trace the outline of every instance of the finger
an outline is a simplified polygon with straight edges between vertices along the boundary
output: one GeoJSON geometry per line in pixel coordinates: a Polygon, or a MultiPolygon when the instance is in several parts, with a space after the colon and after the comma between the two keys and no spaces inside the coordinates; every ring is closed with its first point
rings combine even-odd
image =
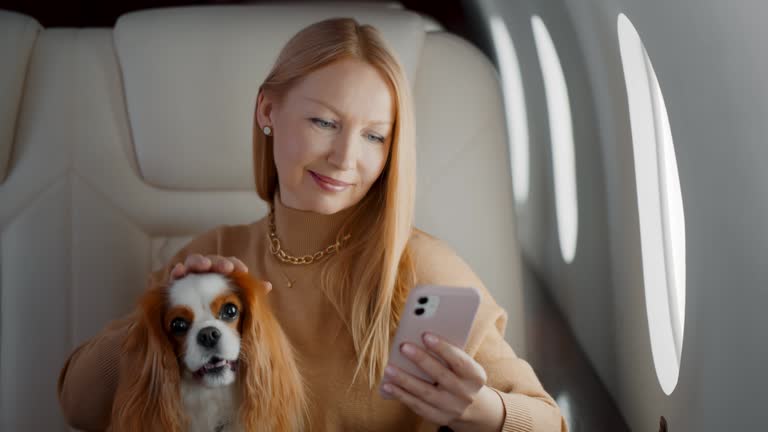
{"type": "Polygon", "coordinates": [[[214,255],[209,255],[208,257],[211,261],[211,271],[223,274],[227,274],[231,273],[234,268],[234,264],[226,258],[220,256],[214,255]]]}
{"type": "Polygon", "coordinates": [[[187,257],[185,262],[185,266],[188,271],[197,272],[204,272],[209,271],[212,263],[210,259],[203,256],[199,254],[192,254],[187,257]]]}
{"type": "Polygon", "coordinates": [[[383,386],[384,391],[394,396],[418,415],[434,423],[441,424],[448,424],[451,420],[449,415],[420,399],[397,385],[389,383],[383,386]]]}
{"type": "Polygon", "coordinates": [[[425,333],[423,339],[428,350],[436,354],[446,362],[451,370],[463,380],[473,383],[478,389],[485,385],[487,378],[486,372],[483,367],[463,350],[433,334],[425,333]]]}
{"type": "Polygon", "coordinates": [[[235,270],[240,272],[244,272],[247,273],[248,269],[246,265],[239,259],[233,256],[228,258],[231,262],[233,262],[235,270]]]}
{"type": "Polygon", "coordinates": [[[420,400],[434,407],[440,407],[441,410],[457,413],[463,412],[463,408],[470,404],[472,399],[461,399],[441,388],[425,381],[405,371],[389,365],[385,370],[387,377],[391,383],[399,387],[420,400]]]}
{"type": "Polygon", "coordinates": [[[186,275],[186,270],[185,266],[181,263],[177,263],[172,269],[170,273],[170,280],[172,281],[181,278],[186,275]]]}
{"type": "Polygon", "coordinates": [[[471,395],[474,391],[461,382],[461,378],[453,371],[440,362],[431,355],[419,347],[412,344],[406,343],[401,348],[402,353],[434,380],[441,387],[447,391],[463,399],[470,398],[471,402],[471,395]]]}

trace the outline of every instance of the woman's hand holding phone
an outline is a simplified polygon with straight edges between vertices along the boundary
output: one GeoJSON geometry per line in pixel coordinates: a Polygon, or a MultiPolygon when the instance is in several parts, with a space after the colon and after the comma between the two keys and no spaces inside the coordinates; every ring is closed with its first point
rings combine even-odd
{"type": "Polygon", "coordinates": [[[420,416],[439,425],[447,425],[457,432],[463,430],[481,431],[487,423],[487,430],[500,431],[504,420],[504,408],[500,397],[486,385],[487,376],[483,367],[461,349],[429,333],[425,333],[424,340],[427,351],[411,343],[404,343],[400,349],[403,355],[431,377],[435,384],[431,384],[395,366],[388,365],[385,371],[389,381],[383,385],[382,391],[395,397],[420,416]],[[447,366],[438,361],[435,357],[441,359],[447,366]]]}
{"type": "Polygon", "coordinates": [[[386,399],[396,398],[420,416],[436,424],[449,426],[455,431],[500,431],[504,420],[504,405],[499,395],[486,385],[487,375],[483,367],[464,350],[480,301],[480,292],[474,288],[423,285],[414,288],[409,295],[390,352],[389,359],[380,388],[382,397],[386,399]]]}

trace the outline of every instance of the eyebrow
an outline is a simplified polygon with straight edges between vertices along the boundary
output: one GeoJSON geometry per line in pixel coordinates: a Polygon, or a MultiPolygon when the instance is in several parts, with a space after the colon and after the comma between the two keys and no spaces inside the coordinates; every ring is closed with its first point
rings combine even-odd
{"type": "MultiPolygon", "coordinates": [[[[336,115],[341,117],[340,111],[329,104],[318,99],[313,98],[309,97],[304,97],[304,99],[308,100],[315,103],[319,104],[334,112],[336,115]]],[[[390,125],[393,123],[389,121],[372,121],[368,124],[373,124],[390,125]]]]}

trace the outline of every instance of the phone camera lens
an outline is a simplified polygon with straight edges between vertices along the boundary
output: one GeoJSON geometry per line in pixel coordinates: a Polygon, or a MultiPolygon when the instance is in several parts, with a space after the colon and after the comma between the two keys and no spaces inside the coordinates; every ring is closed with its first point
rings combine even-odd
{"type": "Polygon", "coordinates": [[[425,310],[423,309],[425,308],[418,308],[415,310],[415,314],[419,316],[423,314],[425,310]]]}
{"type": "Polygon", "coordinates": [[[428,302],[428,298],[426,297],[421,297],[418,299],[418,303],[424,305],[422,304],[426,304],[428,302]]]}

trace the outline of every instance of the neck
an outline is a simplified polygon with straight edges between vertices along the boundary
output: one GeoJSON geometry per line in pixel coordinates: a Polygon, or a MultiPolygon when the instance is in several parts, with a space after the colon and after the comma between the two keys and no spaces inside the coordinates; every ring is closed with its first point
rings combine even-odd
{"type": "Polygon", "coordinates": [[[187,379],[183,378],[181,384],[181,396],[184,408],[190,427],[189,432],[195,432],[228,431],[233,430],[233,422],[237,420],[238,408],[240,404],[236,384],[214,387],[208,387],[193,379],[187,379]]]}
{"type": "Polygon", "coordinates": [[[311,255],[335,243],[337,239],[341,239],[346,233],[341,233],[342,226],[353,212],[356,206],[351,207],[330,215],[321,214],[309,211],[293,209],[283,204],[277,192],[274,199],[274,213],[276,232],[284,251],[288,254],[295,256],[311,255]]]}

